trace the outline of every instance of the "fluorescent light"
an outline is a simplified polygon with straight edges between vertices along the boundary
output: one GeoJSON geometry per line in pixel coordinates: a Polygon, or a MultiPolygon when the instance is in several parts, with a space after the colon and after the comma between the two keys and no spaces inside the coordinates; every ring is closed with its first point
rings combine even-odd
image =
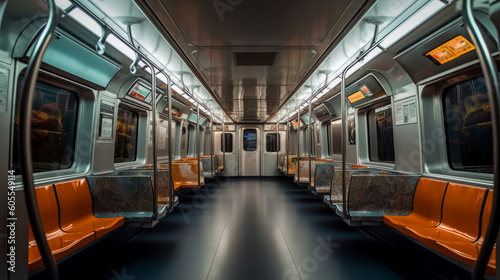
{"type": "Polygon", "coordinates": [[[108,37],[107,42],[114,47],[123,54],[129,58],[133,61],[135,60],[135,51],[130,48],[129,46],[124,43],[113,34],[110,34],[108,37]]]}
{"type": "Polygon", "coordinates": [[[77,21],[83,26],[93,33],[99,37],[102,35],[102,29],[100,25],[92,18],[84,12],[79,8],[76,8],[69,12],[69,16],[70,16],[77,21]]]}
{"type": "Polygon", "coordinates": [[[55,4],[60,8],[63,10],[65,10],[69,8],[72,4],[69,0],[55,0],[55,4]]]}
{"type": "Polygon", "coordinates": [[[438,0],[434,0],[422,9],[417,12],[407,20],[394,30],[381,42],[380,46],[386,49],[388,48],[415,28],[416,27],[443,8],[446,4],[438,0]]]}

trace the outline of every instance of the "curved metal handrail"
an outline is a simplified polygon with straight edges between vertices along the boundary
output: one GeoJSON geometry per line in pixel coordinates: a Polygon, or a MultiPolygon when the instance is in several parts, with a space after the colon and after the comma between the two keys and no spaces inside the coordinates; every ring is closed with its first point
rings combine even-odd
{"type": "Polygon", "coordinates": [[[462,8],[463,19],[467,30],[476,48],[476,52],[480,60],[482,71],[484,75],[490,101],[492,122],[493,138],[494,182],[494,196],[491,215],[488,227],[479,255],[473,268],[472,279],[476,280],[483,279],[489,259],[491,255],[498,233],[500,224],[499,209],[498,205],[500,193],[499,185],[500,181],[500,151],[498,141],[500,141],[500,90],[498,78],[498,71],[484,38],[473,15],[473,5],[471,0],[464,0],[462,8]]]}
{"type": "Polygon", "coordinates": [[[33,168],[31,138],[31,125],[32,109],[35,93],[35,88],[43,56],[53,36],[57,22],[57,9],[54,0],[47,1],[49,15],[46,25],[34,47],[32,54],[27,67],[25,79],[22,88],[20,120],[20,136],[21,140],[20,153],[21,168],[26,202],[28,214],[33,233],[39,249],[41,256],[46,268],[49,272],[51,279],[58,280],[58,271],[56,262],[49,247],[40,215],[35,190],[33,175],[33,168]]]}

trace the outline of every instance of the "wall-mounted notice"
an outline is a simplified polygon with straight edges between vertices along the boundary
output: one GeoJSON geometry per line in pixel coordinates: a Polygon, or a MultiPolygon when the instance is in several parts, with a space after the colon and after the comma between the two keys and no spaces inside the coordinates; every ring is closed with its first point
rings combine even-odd
{"type": "Polygon", "coordinates": [[[8,100],[7,96],[8,92],[8,80],[9,74],[8,76],[9,71],[5,69],[0,69],[0,113],[5,113],[7,110],[7,104],[8,100]]]}
{"type": "Polygon", "coordinates": [[[417,123],[417,108],[416,99],[417,98],[413,97],[407,99],[396,102],[395,102],[394,106],[395,116],[395,125],[404,125],[408,124],[417,123]]]}
{"type": "Polygon", "coordinates": [[[113,123],[113,118],[103,117],[101,119],[101,126],[100,137],[103,138],[107,138],[111,139],[112,138],[113,128],[114,128],[113,123]]]}
{"type": "Polygon", "coordinates": [[[112,139],[113,135],[113,129],[115,129],[114,122],[114,102],[107,100],[101,100],[100,111],[100,121],[99,134],[99,138],[104,139],[112,139]]]}

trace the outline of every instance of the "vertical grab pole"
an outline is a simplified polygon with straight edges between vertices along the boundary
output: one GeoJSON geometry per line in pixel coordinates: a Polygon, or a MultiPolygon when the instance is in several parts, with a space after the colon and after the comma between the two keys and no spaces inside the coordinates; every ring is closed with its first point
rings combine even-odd
{"type": "Polygon", "coordinates": [[[473,14],[473,4],[471,0],[464,0],[462,10],[464,20],[467,31],[471,37],[476,48],[476,52],[480,60],[481,68],[484,75],[489,99],[491,107],[493,138],[493,158],[494,164],[493,168],[494,174],[494,195],[491,215],[486,233],[476,262],[473,268],[472,277],[473,280],[484,279],[484,275],[498,234],[500,223],[499,216],[500,190],[499,191],[500,177],[500,148],[498,142],[500,138],[500,86],[498,78],[498,70],[479,27],[473,14]]]}
{"type": "Polygon", "coordinates": [[[300,131],[301,133],[300,128],[300,107],[297,112],[297,116],[298,120],[297,124],[298,128],[297,137],[297,154],[296,171],[299,184],[300,182],[300,131]]]}
{"type": "Polygon", "coordinates": [[[287,113],[286,126],[287,137],[286,146],[286,174],[288,177],[289,171],[289,159],[290,141],[290,117],[289,113],[287,113]]]}
{"type": "Polygon", "coordinates": [[[280,144],[279,127],[279,119],[276,124],[276,134],[277,148],[276,146],[277,152],[276,152],[277,154],[277,170],[279,170],[279,160],[280,144]]]}
{"type": "MultiPolygon", "coordinates": [[[[144,58],[144,62],[151,70],[151,74],[152,92],[151,91],[152,98],[152,129],[153,137],[152,141],[153,149],[153,214],[152,219],[156,220],[158,213],[157,214],[158,209],[157,205],[158,203],[157,199],[158,194],[157,189],[157,171],[158,167],[157,156],[157,130],[156,132],[157,120],[156,95],[156,70],[148,60],[144,58]]],[[[140,56],[137,51],[135,54],[135,60],[130,67],[131,73],[135,73],[136,69],[136,63],[140,60],[140,56]]],[[[132,34],[131,24],[127,24],[127,31],[130,43],[135,47],[132,34]]]]}
{"type": "Polygon", "coordinates": [[[350,68],[352,64],[353,66],[357,61],[350,65],[343,71],[341,79],[341,108],[342,116],[341,123],[342,127],[341,132],[342,154],[342,202],[343,220],[347,220],[348,216],[347,215],[347,207],[346,188],[345,184],[346,182],[345,178],[346,170],[346,140],[347,132],[346,134],[347,126],[347,119],[346,121],[347,114],[347,110],[346,106],[347,106],[345,99],[346,99],[346,92],[345,94],[346,87],[345,82],[346,84],[346,78],[347,72],[350,68]]]}
{"type": "Polygon", "coordinates": [[[311,155],[313,151],[313,127],[311,126],[312,112],[312,96],[309,100],[309,113],[308,126],[310,139],[309,162],[309,186],[311,186],[312,182],[312,170],[311,155]]]}
{"type": "Polygon", "coordinates": [[[214,158],[213,147],[213,117],[211,113],[210,115],[210,121],[209,130],[210,142],[209,140],[210,145],[210,149],[211,165],[211,176],[214,177],[215,169],[213,163],[214,163],[213,156],[214,158]]]}
{"type": "Polygon", "coordinates": [[[31,136],[31,126],[32,108],[34,99],[36,83],[43,56],[52,38],[57,22],[57,8],[53,0],[47,0],[49,14],[47,23],[35,45],[34,50],[27,67],[24,84],[22,85],[21,110],[20,116],[21,120],[20,135],[21,141],[20,150],[21,168],[27,209],[34,236],[37,243],[43,261],[49,273],[51,279],[57,280],[59,276],[56,262],[52,254],[46,238],[45,232],[38,208],[38,203],[35,190],[33,175],[31,136]]]}
{"type": "Polygon", "coordinates": [[[197,155],[198,173],[198,188],[202,187],[201,186],[201,182],[200,177],[201,173],[200,156],[200,150],[201,152],[200,145],[200,140],[199,121],[199,101],[197,98],[197,115],[196,134],[196,147],[197,155]]]}
{"type": "Polygon", "coordinates": [[[222,164],[224,169],[226,168],[225,159],[226,148],[225,145],[225,124],[226,123],[222,122],[222,141],[223,157],[222,164]]]}
{"type": "MultiPolygon", "coordinates": [[[[152,219],[156,220],[158,213],[157,214],[158,209],[157,205],[158,203],[158,199],[157,176],[158,171],[157,148],[157,118],[156,95],[156,69],[150,64],[148,60],[144,60],[144,63],[151,69],[151,73],[152,93],[151,91],[152,99],[152,131],[153,137],[152,139],[153,157],[153,215],[152,219]]],[[[130,40],[132,43],[132,37],[130,31],[130,25],[128,25],[129,31],[130,40]]],[[[171,174],[171,168],[169,172],[171,174]]]]}
{"type": "Polygon", "coordinates": [[[171,125],[172,121],[172,90],[170,77],[167,76],[167,83],[168,81],[167,89],[168,93],[167,94],[168,110],[169,114],[168,115],[168,151],[169,173],[169,198],[170,208],[169,210],[173,209],[175,202],[174,191],[174,187],[172,171],[173,171],[172,162],[173,153],[172,152],[172,141],[173,143],[172,134],[172,129],[171,125]]]}

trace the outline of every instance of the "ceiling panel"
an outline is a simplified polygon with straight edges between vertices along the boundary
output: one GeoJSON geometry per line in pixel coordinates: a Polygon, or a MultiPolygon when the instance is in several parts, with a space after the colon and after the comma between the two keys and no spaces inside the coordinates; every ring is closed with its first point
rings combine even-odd
{"type": "Polygon", "coordinates": [[[162,31],[177,44],[182,51],[185,59],[190,62],[207,85],[211,94],[237,122],[263,122],[287,100],[309,76],[319,61],[323,59],[326,51],[346,33],[346,26],[352,26],[361,11],[365,11],[375,1],[371,0],[316,0],[312,1],[294,0],[278,0],[274,1],[254,0],[250,1],[202,0],[135,0],[143,7],[149,7],[143,11],[156,22],[160,22],[162,31]],[[234,54],[239,52],[253,53],[254,57],[262,56],[262,53],[277,52],[276,58],[271,66],[236,66],[234,54]]]}

